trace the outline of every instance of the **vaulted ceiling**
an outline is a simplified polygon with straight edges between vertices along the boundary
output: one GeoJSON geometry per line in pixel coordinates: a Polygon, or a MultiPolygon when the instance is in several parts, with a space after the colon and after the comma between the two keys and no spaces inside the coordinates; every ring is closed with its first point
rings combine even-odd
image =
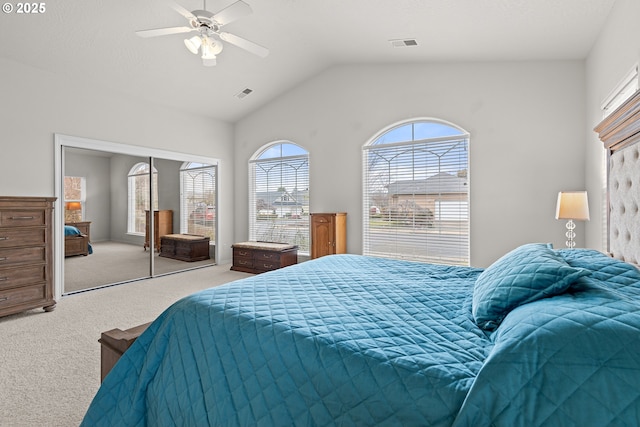
{"type": "MultiPolygon", "coordinates": [[[[0,57],[64,76],[85,83],[90,87],[100,87],[132,97],[231,122],[235,121],[332,65],[353,63],[359,64],[420,63],[450,61],[511,61],[584,59],[597,37],[615,0],[244,0],[252,7],[252,13],[224,26],[224,30],[267,47],[271,53],[264,59],[226,43],[215,67],[204,67],[199,57],[190,53],[184,46],[185,33],[149,38],[138,37],[135,32],[139,30],[186,25],[186,20],[165,1],[143,0],[56,0],[45,2],[44,14],[3,13],[0,17],[0,57]],[[416,39],[417,46],[395,48],[389,40],[416,39]],[[254,91],[240,100],[235,95],[248,87],[254,91]]],[[[235,0],[207,0],[206,9],[214,13],[230,5],[235,0]]],[[[175,0],[188,10],[203,9],[203,0],[175,0]]]]}

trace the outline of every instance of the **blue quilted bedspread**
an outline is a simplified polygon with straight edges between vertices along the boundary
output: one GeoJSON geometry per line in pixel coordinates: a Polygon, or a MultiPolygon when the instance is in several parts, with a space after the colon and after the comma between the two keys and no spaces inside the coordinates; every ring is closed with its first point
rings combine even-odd
{"type": "Polygon", "coordinates": [[[562,295],[523,305],[509,313],[495,333],[485,332],[475,325],[471,311],[473,285],[482,269],[433,265],[349,255],[329,256],[206,290],[182,299],[164,312],[136,341],[115,366],[96,395],[82,423],[86,426],[170,426],[397,425],[472,426],[497,425],[631,425],[640,420],[640,274],[630,265],[611,260],[595,251],[577,251],[562,254],[569,264],[594,270],[562,295]]]}

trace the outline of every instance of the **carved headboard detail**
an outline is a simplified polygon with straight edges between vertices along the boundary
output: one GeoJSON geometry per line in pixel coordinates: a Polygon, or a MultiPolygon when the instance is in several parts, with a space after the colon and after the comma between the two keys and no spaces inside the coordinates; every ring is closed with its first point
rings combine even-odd
{"type": "Polygon", "coordinates": [[[608,252],[615,258],[635,264],[640,264],[640,143],[640,90],[594,128],[607,150],[607,196],[608,252]]]}

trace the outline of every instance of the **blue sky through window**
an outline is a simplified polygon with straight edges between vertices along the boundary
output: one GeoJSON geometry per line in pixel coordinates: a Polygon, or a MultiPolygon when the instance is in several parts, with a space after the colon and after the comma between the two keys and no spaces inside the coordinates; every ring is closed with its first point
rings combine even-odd
{"type": "Polygon", "coordinates": [[[264,159],[284,157],[300,155],[305,155],[309,153],[306,150],[299,146],[295,144],[291,143],[283,143],[281,144],[277,144],[266,149],[263,153],[261,153],[258,159],[264,159]]]}
{"type": "Polygon", "coordinates": [[[464,132],[454,127],[442,123],[434,122],[425,122],[417,122],[404,125],[394,128],[386,132],[373,142],[373,145],[394,143],[399,142],[407,142],[447,136],[465,136],[464,132]]]}

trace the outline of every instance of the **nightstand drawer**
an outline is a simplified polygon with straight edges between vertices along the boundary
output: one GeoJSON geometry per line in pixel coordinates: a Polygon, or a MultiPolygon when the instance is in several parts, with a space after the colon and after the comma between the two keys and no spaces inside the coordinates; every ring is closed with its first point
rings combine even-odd
{"type": "Polygon", "coordinates": [[[21,246],[45,245],[45,236],[46,230],[42,228],[26,229],[13,228],[11,229],[0,229],[0,248],[5,248],[21,246]]]}
{"type": "Polygon", "coordinates": [[[46,281],[46,269],[45,265],[36,265],[32,266],[7,268],[0,269],[0,290],[6,288],[13,288],[26,285],[38,283],[42,283],[46,281]]]}

